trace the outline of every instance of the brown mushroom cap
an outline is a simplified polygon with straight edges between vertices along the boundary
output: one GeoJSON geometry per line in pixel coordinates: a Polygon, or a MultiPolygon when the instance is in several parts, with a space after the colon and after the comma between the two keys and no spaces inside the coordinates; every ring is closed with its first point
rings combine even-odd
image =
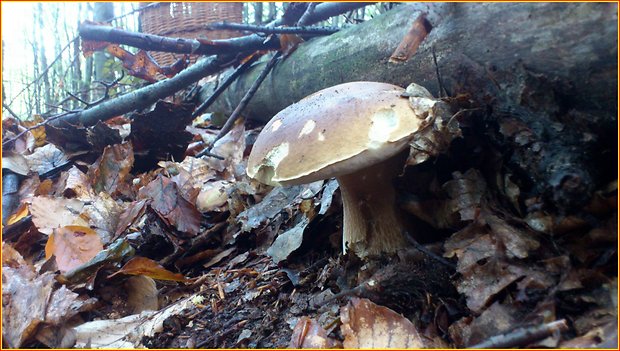
{"type": "Polygon", "coordinates": [[[370,82],[350,82],[327,88],[317,92],[284,109],[273,117],[258,136],[248,160],[247,175],[266,184],[283,185],[301,184],[351,173],[379,162],[402,151],[408,144],[413,133],[417,131],[426,116],[417,116],[411,107],[408,99],[401,96],[405,90],[400,87],[386,83],[370,82]]]}

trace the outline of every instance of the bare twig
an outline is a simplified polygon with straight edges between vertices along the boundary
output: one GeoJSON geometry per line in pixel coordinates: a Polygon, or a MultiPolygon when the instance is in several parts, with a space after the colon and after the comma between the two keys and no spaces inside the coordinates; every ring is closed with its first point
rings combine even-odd
{"type": "Polygon", "coordinates": [[[28,132],[35,129],[46,125],[55,120],[67,115],[78,112],[79,111],[70,111],[54,116],[53,116],[33,126],[27,128],[22,131],[15,136],[3,142],[2,145],[4,146],[18,139],[23,135],[28,132]]]}
{"type": "Polygon", "coordinates": [[[247,70],[258,58],[261,55],[254,54],[251,58],[237,68],[231,75],[227,77],[225,81],[220,85],[218,87],[209,98],[202,103],[192,114],[192,118],[195,118],[199,115],[211,105],[221,94],[224,91],[235,81],[237,77],[247,70]]]}
{"type": "Polygon", "coordinates": [[[432,54],[435,67],[436,71],[436,76],[438,81],[439,91],[439,98],[446,96],[450,96],[449,95],[443,83],[437,62],[436,51],[435,53],[435,48],[433,45],[432,50],[432,54]]]}
{"type": "Polygon", "coordinates": [[[281,55],[281,52],[276,52],[264,68],[260,75],[255,80],[250,88],[246,93],[228,119],[210,146],[206,149],[199,153],[196,157],[200,157],[206,155],[206,153],[210,151],[214,144],[231,130],[235,122],[254,94],[273,67],[281,55]]]}
{"type": "Polygon", "coordinates": [[[11,106],[16,99],[34,84],[41,80],[45,76],[55,63],[59,61],[62,57],[62,55],[66,49],[68,49],[71,45],[77,38],[76,36],[66,45],[62,48],[55,58],[46,68],[43,72],[27,85],[13,97],[11,101],[6,106],[11,106]]]}
{"type": "Polygon", "coordinates": [[[222,29],[244,31],[248,31],[257,33],[276,34],[295,34],[311,36],[314,35],[329,35],[338,32],[340,28],[330,27],[276,27],[252,25],[234,23],[222,22],[220,23],[214,23],[206,26],[209,29],[222,29]]]}
{"type": "Polygon", "coordinates": [[[494,336],[485,341],[469,347],[477,349],[488,348],[500,349],[524,346],[561,332],[568,331],[568,326],[565,319],[563,319],[540,325],[528,327],[520,328],[506,334],[494,336]]]}

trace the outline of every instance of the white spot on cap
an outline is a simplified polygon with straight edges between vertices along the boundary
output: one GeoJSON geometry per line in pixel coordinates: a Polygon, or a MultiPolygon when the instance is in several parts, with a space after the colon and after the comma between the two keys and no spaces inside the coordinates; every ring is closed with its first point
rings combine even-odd
{"type": "Polygon", "coordinates": [[[274,132],[282,125],[282,121],[279,119],[278,119],[273,122],[271,131],[274,132]]]}
{"type": "Polygon", "coordinates": [[[308,120],[304,125],[298,136],[298,138],[304,135],[311,133],[314,129],[316,125],[316,122],[313,120],[308,120]]]}
{"type": "Polygon", "coordinates": [[[275,147],[265,156],[265,160],[264,164],[268,165],[273,167],[274,169],[278,167],[279,163],[288,155],[289,149],[289,143],[285,142],[275,147]]]}
{"type": "Polygon", "coordinates": [[[393,131],[398,128],[399,120],[394,110],[392,109],[381,109],[373,114],[371,118],[371,125],[369,129],[368,136],[369,141],[368,148],[373,149],[381,147],[384,143],[388,141],[393,131]]]}
{"type": "Polygon", "coordinates": [[[323,141],[325,140],[325,136],[323,132],[319,132],[318,135],[318,141],[323,141]]]}

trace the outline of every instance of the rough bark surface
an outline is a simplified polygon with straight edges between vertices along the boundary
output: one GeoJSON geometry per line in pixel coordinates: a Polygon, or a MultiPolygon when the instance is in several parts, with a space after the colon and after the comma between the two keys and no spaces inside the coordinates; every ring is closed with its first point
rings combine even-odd
{"type": "MultiPolygon", "coordinates": [[[[617,5],[610,3],[475,3],[433,4],[403,4],[387,13],[372,20],[327,37],[316,38],[299,46],[297,50],[275,68],[273,73],[263,84],[245,111],[248,117],[265,121],[283,108],[320,89],[348,81],[362,80],[383,81],[405,86],[412,80],[426,87],[436,95],[439,91],[432,51],[434,47],[438,66],[446,88],[449,94],[468,93],[483,102],[505,98],[515,100],[523,93],[519,78],[531,74],[543,74],[545,80],[554,86],[558,93],[574,97],[573,105],[593,107],[611,112],[616,110],[617,82],[617,5]],[[414,56],[404,63],[388,63],[389,58],[421,11],[425,12],[433,28],[414,56]]],[[[230,113],[262,69],[263,62],[241,77],[213,106],[210,110],[230,113]]],[[[208,84],[203,91],[205,98],[213,89],[208,84]]]]}

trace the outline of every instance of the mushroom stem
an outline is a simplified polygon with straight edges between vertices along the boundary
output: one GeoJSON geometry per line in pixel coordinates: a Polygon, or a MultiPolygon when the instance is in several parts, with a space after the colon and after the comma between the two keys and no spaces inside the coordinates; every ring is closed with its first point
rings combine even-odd
{"type": "Polygon", "coordinates": [[[343,253],[349,249],[362,258],[387,253],[392,253],[403,247],[406,241],[403,235],[403,225],[400,211],[396,205],[396,195],[393,185],[393,180],[401,172],[406,153],[402,153],[391,158],[357,172],[338,177],[343,205],[344,214],[343,227],[343,253]]]}

